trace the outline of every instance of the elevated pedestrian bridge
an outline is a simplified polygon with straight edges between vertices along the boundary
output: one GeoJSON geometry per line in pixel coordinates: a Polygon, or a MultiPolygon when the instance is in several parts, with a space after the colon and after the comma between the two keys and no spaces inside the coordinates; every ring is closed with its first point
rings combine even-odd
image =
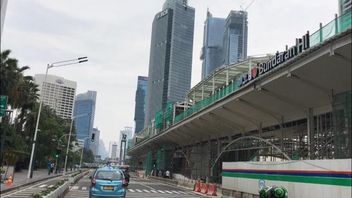
{"type": "MultiPolygon", "coordinates": [[[[307,34],[297,41],[294,49],[286,47],[286,51],[272,55],[257,57],[252,57],[242,62],[232,65],[222,67],[192,88],[188,94],[187,102],[193,104],[181,113],[173,117],[173,121],[171,125],[157,133],[150,129],[147,138],[137,143],[127,152],[132,156],[144,155],[148,152],[162,147],[166,147],[183,150],[186,158],[192,156],[184,150],[193,145],[209,143],[208,149],[212,150],[211,141],[218,141],[215,156],[207,157],[214,160],[232,140],[245,136],[255,136],[276,141],[283,152],[291,157],[295,148],[293,143],[298,141],[302,148],[300,155],[305,152],[307,156],[313,156],[319,151],[320,146],[332,143],[328,138],[319,142],[319,135],[314,135],[317,131],[332,127],[333,119],[329,113],[333,112],[338,95],[349,93],[346,97],[350,97],[351,89],[351,12],[349,15],[338,18],[311,34],[307,34]],[[304,122],[303,128],[299,131],[290,129],[292,124],[304,122]],[[319,117],[317,115],[324,115],[324,119],[319,117]],[[290,149],[283,148],[289,144],[290,149]],[[298,140],[298,136],[305,140],[298,140]],[[218,142],[225,139],[225,143],[218,142]]],[[[334,135],[322,135],[327,138],[334,135]]],[[[324,151],[323,156],[331,151],[324,151]]],[[[351,145],[351,136],[348,140],[351,145]]]]}

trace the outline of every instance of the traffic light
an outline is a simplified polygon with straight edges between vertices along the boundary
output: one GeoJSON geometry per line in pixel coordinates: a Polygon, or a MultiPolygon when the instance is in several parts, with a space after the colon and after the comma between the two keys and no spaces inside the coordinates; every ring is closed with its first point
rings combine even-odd
{"type": "Polygon", "coordinates": [[[91,139],[92,142],[94,142],[95,134],[93,132],[91,139]]]}
{"type": "Polygon", "coordinates": [[[61,149],[57,149],[55,155],[56,159],[57,158],[61,155],[61,149]]]}

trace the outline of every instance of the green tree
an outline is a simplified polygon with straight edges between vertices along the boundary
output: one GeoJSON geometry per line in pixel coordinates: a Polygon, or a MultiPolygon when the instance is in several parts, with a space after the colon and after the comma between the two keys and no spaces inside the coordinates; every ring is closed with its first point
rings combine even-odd
{"type": "MultiPolygon", "coordinates": [[[[6,50],[0,53],[1,62],[0,63],[0,95],[8,95],[8,108],[12,109],[16,113],[12,115],[14,121],[10,120],[9,117],[4,117],[0,124],[1,144],[1,156],[4,150],[19,151],[18,153],[30,153],[32,144],[39,106],[38,102],[38,87],[34,82],[32,76],[25,76],[24,72],[30,68],[28,66],[22,67],[18,67],[18,60],[10,57],[11,50],[6,50]]],[[[63,134],[68,134],[70,126],[70,120],[65,120],[56,115],[54,111],[48,106],[43,105],[37,138],[35,161],[37,161],[39,166],[45,167],[48,159],[50,158],[54,158],[58,145],[63,146],[67,145],[67,137],[63,134]],[[58,142],[61,136],[66,138],[61,138],[62,142],[58,142]]],[[[74,127],[72,135],[75,133],[74,127]]],[[[70,140],[75,140],[75,137],[70,140]]],[[[72,149],[72,144],[70,146],[72,149]]]]}
{"type": "Polygon", "coordinates": [[[84,149],[83,155],[82,160],[83,158],[82,163],[84,162],[91,163],[95,162],[94,161],[94,156],[93,152],[89,149],[84,149]]]}

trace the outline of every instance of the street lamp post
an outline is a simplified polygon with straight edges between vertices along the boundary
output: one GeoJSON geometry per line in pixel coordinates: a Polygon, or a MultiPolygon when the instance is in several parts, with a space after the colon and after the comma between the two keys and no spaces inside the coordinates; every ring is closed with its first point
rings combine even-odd
{"type": "Polygon", "coordinates": [[[29,165],[28,169],[28,173],[27,177],[28,179],[32,178],[32,173],[31,175],[32,169],[33,161],[36,143],[37,135],[39,124],[41,112],[43,101],[44,94],[43,91],[44,86],[43,86],[46,82],[48,71],[51,68],[55,67],[59,67],[86,62],[88,61],[87,57],[78,57],[80,58],[70,60],[55,62],[47,65],[46,70],[45,77],[42,86],[42,92],[40,95],[40,101],[39,106],[37,119],[35,129],[34,136],[33,140],[31,153],[29,165]]]}

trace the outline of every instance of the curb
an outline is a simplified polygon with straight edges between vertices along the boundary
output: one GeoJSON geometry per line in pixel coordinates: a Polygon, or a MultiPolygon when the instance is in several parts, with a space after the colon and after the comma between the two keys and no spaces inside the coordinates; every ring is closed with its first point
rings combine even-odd
{"type": "Polygon", "coordinates": [[[90,171],[83,171],[79,173],[79,174],[72,178],[71,176],[63,185],[56,189],[46,196],[44,197],[47,198],[53,198],[62,197],[67,193],[67,189],[68,191],[70,185],[77,182],[80,179],[90,171]]]}
{"type": "Polygon", "coordinates": [[[42,197],[47,198],[51,198],[62,197],[62,195],[66,192],[69,187],[70,183],[71,182],[67,181],[65,183],[58,188],[48,194],[48,195],[42,197]]]}

